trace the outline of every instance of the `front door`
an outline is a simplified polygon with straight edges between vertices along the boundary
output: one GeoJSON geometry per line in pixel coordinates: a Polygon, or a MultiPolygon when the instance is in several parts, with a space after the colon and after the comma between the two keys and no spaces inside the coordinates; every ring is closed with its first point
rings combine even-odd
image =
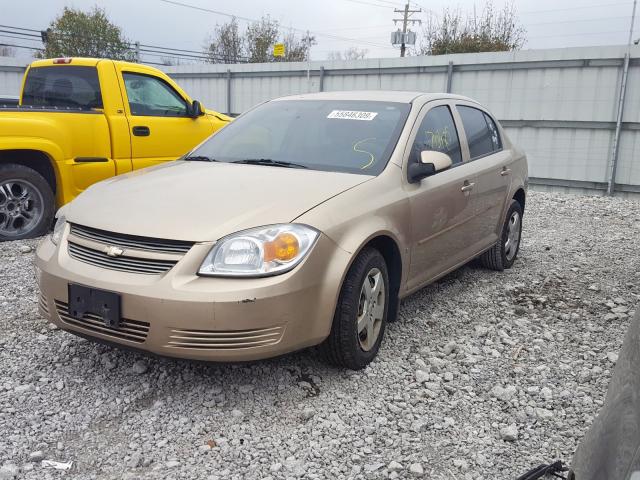
{"type": "Polygon", "coordinates": [[[188,103],[171,85],[160,78],[147,74],[132,72],[122,72],[127,100],[128,117],[131,136],[133,169],[137,169],[176,159],[189,151],[213,132],[212,124],[207,115],[191,118],[188,113],[188,103]]]}
{"type": "Polygon", "coordinates": [[[412,134],[412,148],[407,162],[418,162],[422,150],[434,150],[444,152],[452,158],[452,167],[408,186],[408,193],[410,201],[412,228],[412,247],[408,287],[411,291],[448,270],[467,258],[469,254],[470,223],[474,215],[474,193],[475,179],[471,165],[464,161],[459,135],[452,115],[451,106],[446,102],[426,104],[423,116],[417,123],[419,127],[412,134]]]}

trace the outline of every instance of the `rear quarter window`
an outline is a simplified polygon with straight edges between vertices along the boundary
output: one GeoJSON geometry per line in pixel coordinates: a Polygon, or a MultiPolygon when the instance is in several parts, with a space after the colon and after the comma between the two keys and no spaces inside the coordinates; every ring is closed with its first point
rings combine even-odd
{"type": "Polygon", "coordinates": [[[458,105],[457,109],[460,115],[466,135],[471,159],[473,159],[487,155],[500,150],[502,146],[498,131],[495,124],[491,118],[481,110],[471,107],[458,105]]]}
{"type": "Polygon", "coordinates": [[[52,67],[37,67],[29,69],[25,83],[22,99],[22,105],[55,108],[69,108],[85,110],[103,107],[101,92],[97,69],[93,67],[83,66],[56,66],[52,67]]]}

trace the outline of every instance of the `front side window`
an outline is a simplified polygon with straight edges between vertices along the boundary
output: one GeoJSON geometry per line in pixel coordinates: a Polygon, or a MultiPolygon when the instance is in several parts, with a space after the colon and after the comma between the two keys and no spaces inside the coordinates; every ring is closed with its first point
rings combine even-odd
{"type": "Polygon", "coordinates": [[[168,84],[159,78],[146,75],[130,73],[123,73],[123,76],[131,114],[135,116],[187,116],[187,102],[168,84]]]}
{"type": "Polygon", "coordinates": [[[244,114],[219,131],[187,157],[234,163],[287,164],[317,170],[345,172],[377,176],[386,166],[396,145],[410,109],[410,104],[376,101],[320,100],[279,100],[266,103],[244,114]]]}
{"type": "Polygon", "coordinates": [[[412,151],[413,161],[418,162],[420,158],[420,153],[425,150],[438,151],[446,154],[451,158],[453,166],[462,162],[462,158],[459,140],[454,121],[449,106],[444,105],[435,107],[428,111],[421,124],[415,140],[412,151]]]}
{"type": "Polygon", "coordinates": [[[24,86],[22,100],[22,105],[52,108],[67,108],[85,110],[103,107],[100,85],[96,68],[87,66],[64,66],[34,67],[29,69],[24,86]]]}
{"type": "Polygon", "coordinates": [[[457,108],[462,120],[463,125],[467,138],[471,160],[492,153],[501,149],[501,144],[497,129],[492,119],[482,111],[476,108],[458,105],[457,108]]]}

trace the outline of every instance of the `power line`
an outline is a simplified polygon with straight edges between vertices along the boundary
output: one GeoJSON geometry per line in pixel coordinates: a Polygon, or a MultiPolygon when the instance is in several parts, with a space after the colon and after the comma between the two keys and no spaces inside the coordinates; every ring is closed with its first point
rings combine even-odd
{"type": "Polygon", "coordinates": [[[627,20],[630,18],[627,16],[618,16],[616,17],[607,17],[584,19],[576,19],[559,21],[539,22],[535,23],[525,24],[526,27],[533,26],[537,26],[557,24],[575,23],[582,22],[599,22],[605,20],[612,20],[623,19],[627,20]]]}
{"type": "Polygon", "coordinates": [[[41,48],[31,47],[32,46],[18,45],[14,44],[0,43],[0,46],[4,46],[11,47],[28,49],[33,50],[42,50],[41,48]]]}
{"type": "Polygon", "coordinates": [[[572,11],[580,9],[586,9],[604,7],[616,6],[627,5],[627,6],[632,4],[632,2],[628,1],[627,2],[605,3],[601,4],[597,4],[578,6],[567,8],[537,10],[523,11],[518,13],[528,14],[547,13],[551,12],[566,11],[572,11]]]}
{"type": "MultiPolygon", "coordinates": [[[[233,18],[252,23],[258,21],[258,20],[238,15],[235,15],[220,11],[181,2],[174,0],[158,0],[161,2],[168,4],[210,13],[223,16],[229,18],[233,18]]],[[[337,36],[319,31],[311,31],[310,29],[309,33],[319,36],[338,39],[344,41],[365,44],[382,48],[393,48],[386,45],[370,42],[359,41],[353,38],[337,36]]],[[[306,35],[307,29],[304,29],[295,27],[291,27],[290,29],[306,35]]]]}

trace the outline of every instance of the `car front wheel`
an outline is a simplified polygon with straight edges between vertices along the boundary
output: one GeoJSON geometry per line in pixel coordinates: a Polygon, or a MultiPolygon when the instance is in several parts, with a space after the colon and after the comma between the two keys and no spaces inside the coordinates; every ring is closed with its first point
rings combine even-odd
{"type": "Polygon", "coordinates": [[[360,253],[351,266],[343,283],[329,336],[320,347],[321,352],[331,364],[356,370],[362,369],[372,361],[378,353],[384,334],[388,312],[389,296],[389,283],[387,267],[384,259],[378,250],[367,247],[360,253]]]}

